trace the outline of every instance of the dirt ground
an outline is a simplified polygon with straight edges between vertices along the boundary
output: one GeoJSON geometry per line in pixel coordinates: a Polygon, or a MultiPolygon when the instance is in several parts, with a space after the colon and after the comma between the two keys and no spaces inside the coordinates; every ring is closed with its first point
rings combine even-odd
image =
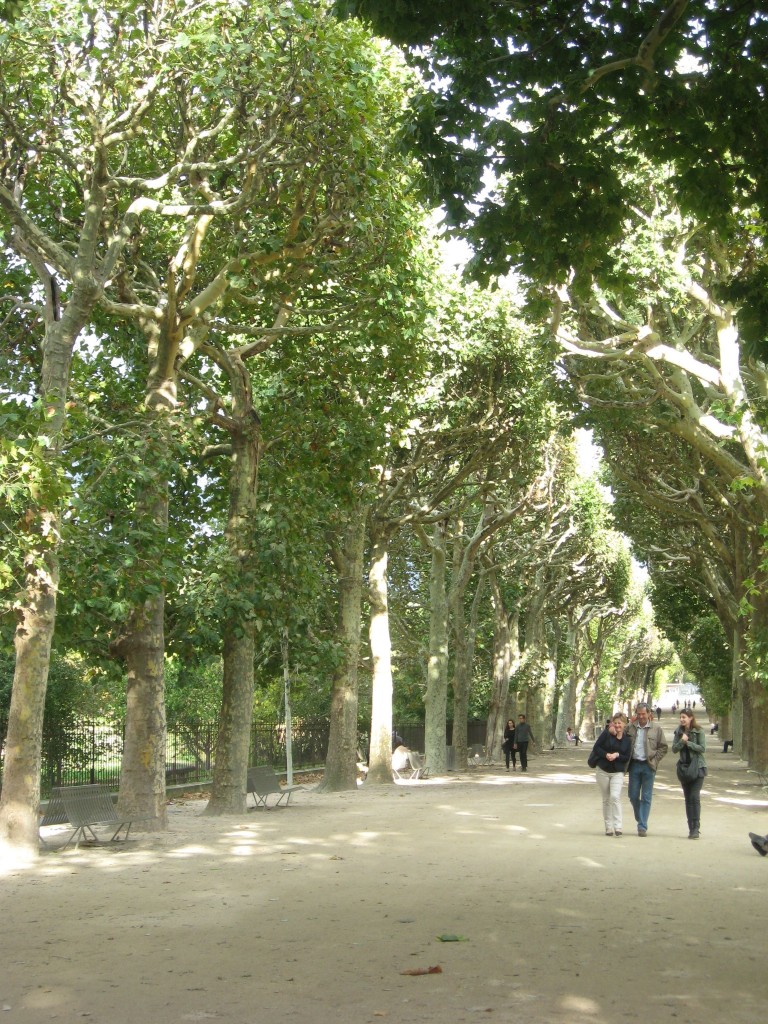
{"type": "Polygon", "coordinates": [[[764,1018],[768,988],[766,923],[768,863],[750,847],[747,832],[768,833],[768,795],[736,757],[711,751],[702,809],[702,839],[690,842],[671,752],[658,773],[648,838],[638,838],[624,787],[625,833],[621,839],[604,837],[599,795],[583,747],[532,756],[527,775],[484,766],[460,775],[344,794],[295,793],[289,807],[222,819],[201,817],[202,800],[171,803],[168,833],[133,837],[128,843],[44,853],[30,868],[0,873],[1,1024],[88,1020],[98,1024],[195,1022],[333,1024],[503,1022],[619,1021],[751,1024],[764,1018]],[[442,972],[412,977],[403,971],[440,966],[442,972]]]}

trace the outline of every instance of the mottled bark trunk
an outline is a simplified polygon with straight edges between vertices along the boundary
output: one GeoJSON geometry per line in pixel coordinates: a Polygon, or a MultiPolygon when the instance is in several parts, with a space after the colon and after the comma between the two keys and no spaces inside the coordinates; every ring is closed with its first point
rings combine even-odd
{"type": "Polygon", "coordinates": [[[372,663],[372,705],[370,739],[369,769],[366,783],[379,785],[392,784],[391,753],[393,685],[391,659],[391,643],[388,613],[388,549],[390,537],[388,530],[376,523],[372,528],[369,579],[370,620],[369,635],[372,663]]]}
{"type": "Polygon", "coordinates": [[[3,789],[0,799],[0,842],[26,849],[30,855],[36,854],[38,843],[38,808],[40,796],[41,750],[45,699],[56,613],[56,592],[58,584],[58,559],[53,550],[45,554],[39,549],[31,554],[23,603],[19,610],[15,639],[16,660],[4,755],[3,789]]]}
{"type": "MultiPolygon", "coordinates": [[[[250,738],[253,713],[255,630],[252,614],[231,605],[223,629],[223,687],[211,797],[204,813],[210,815],[242,813],[246,806],[246,787],[250,753],[250,738]]],[[[222,574],[225,585],[239,587],[247,610],[256,585],[253,547],[254,515],[258,494],[259,423],[253,412],[250,372],[236,354],[231,352],[218,354],[229,375],[232,393],[232,413],[229,427],[232,440],[229,486],[229,513],[224,533],[228,551],[229,571],[222,574]]]]}
{"type": "Polygon", "coordinates": [[[28,858],[36,855],[38,847],[38,817],[43,719],[52,643],[55,629],[59,572],[60,505],[57,491],[62,468],[60,464],[60,446],[66,418],[66,403],[74,344],[96,300],[97,292],[90,283],[76,284],[61,320],[49,321],[46,326],[41,384],[41,394],[45,417],[40,429],[50,440],[38,450],[53,483],[55,493],[34,495],[35,501],[24,518],[26,543],[24,591],[17,607],[17,621],[14,639],[16,659],[5,747],[2,793],[0,797],[0,844],[15,848],[18,854],[28,858]]]}
{"type": "Polygon", "coordinates": [[[164,596],[160,595],[145,603],[141,610],[134,613],[129,628],[112,649],[125,663],[127,678],[125,732],[118,805],[121,814],[137,819],[135,829],[162,830],[168,826],[165,796],[165,767],[166,727],[164,693],[164,596]]]}
{"type": "Polygon", "coordinates": [[[136,509],[136,532],[147,538],[140,564],[145,567],[145,576],[140,583],[156,591],[156,595],[135,608],[110,649],[113,656],[123,661],[126,669],[126,703],[125,738],[120,781],[119,804],[121,810],[141,820],[139,827],[151,830],[164,830],[167,826],[165,791],[166,724],[164,674],[165,651],[164,643],[165,580],[158,556],[167,540],[169,517],[169,475],[166,463],[170,433],[173,429],[169,419],[177,404],[175,357],[178,351],[178,333],[167,325],[147,324],[147,340],[151,361],[145,398],[150,434],[145,453],[145,475],[137,482],[136,509]]]}
{"type": "Polygon", "coordinates": [[[208,815],[245,813],[247,771],[250,752],[250,738],[254,685],[254,627],[247,621],[234,630],[231,625],[225,630],[223,646],[223,670],[222,703],[219,715],[217,739],[211,795],[204,812],[208,815]]]}
{"type": "Polygon", "coordinates": [[[435,524],[430,547],[431,552],[429,649],[425,700],[425,759],[432,775],[443,774],[446,770],[446,730],[448,687],[448,608],[446,590],[446,541],[444,524],[435,524]]]}
{"type": "Polygon", "coordinates": [[[319,788],[329,791],[353,790],[357,788],[358,710],[358,669],[360,652],[362,591],[367,508],[359,505],[351,511],[349,521],[331,541],[332,559],[338,575],[338,614],[336,631],[344,656],[334,673],[331,695],[331,713],[329,739],[323,782],[319,788]]]}

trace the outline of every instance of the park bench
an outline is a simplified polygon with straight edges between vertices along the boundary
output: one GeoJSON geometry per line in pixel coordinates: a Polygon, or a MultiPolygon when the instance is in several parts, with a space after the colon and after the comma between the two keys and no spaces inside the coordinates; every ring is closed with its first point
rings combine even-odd
{"type": "Polygon", "coordinates": [[[408,750],[408,758],[411,770],[411,779],[423,779],[427,777],[429,773],[429,768],[426,763],[424,756],[420,753],[408,750]]]}
{"type": "Polygon", "coordinates": [[[106,825],[111,828],[116,825],[109,841],[117,841],[121,831],[125,829],[123,839],[127,840],[134,819],[126,818],[118,814],[109,789],[100,784],[54,787],[45,813],[40,823],[41,827],[45,825],[69,823],[75,830],[61,849],[66,849],[75,839],[75,848],[88,835],[94,841],[100,841],[94,830],[94,826],[106,825]]]}
{"type": "Polygon", "coordinates": [[[279,796],[271,808],[277,807],[284,798],[287,806],[290,800],[292,793],[303,788],[301,785],[291,785],[281,786],[279,779],[271,766],[256,766],[248,768],[247,777],[247,792],[254,796],[255,807],[263,806],[265,810],[269,810],[268,797],[273,794],[279,796]]]}
{"type": "MultiPolygon", "coordinates": [[[[69,820],[61,797],[59,788],[54,788],[48,801],[43,814],[39,823],[39,829],[49,826],[68,824],[69,820]]],[[[39,831],[39,839],[46,847],[48,844],[41,831],[39,831]]]]}
{"type": "Polygon", "coordinates": [[[395,781],[415,780],[427,777],[429,770],[421,754],[404,747],[398,747],[392,754],[392,767],[393,777],[395,781]]]}
{"type": "Polygon", "coordinates": [[[190,780],[197,773],[197,764],[186,762],[168,762],[165,768],[165,775],[166,785],[171,785],[182,784],[190,780]]]}

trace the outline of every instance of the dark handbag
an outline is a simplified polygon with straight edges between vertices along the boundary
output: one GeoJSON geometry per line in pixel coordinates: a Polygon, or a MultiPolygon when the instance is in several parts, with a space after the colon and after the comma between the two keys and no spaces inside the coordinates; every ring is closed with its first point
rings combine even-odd
{"type": "Polygon", "coordinates": [[[589,755],[587,761],[588,766],[591,768],[595,768],[600,760],[601,755],[598,750],[597,745],[594,745],[589,755]]]}
{"type": "Polygon", "coordinates": [[[686,747],[685,753],[689,756],[685,760],[681,751],[681,756],[677,763],[676,768],[678,778],[680,782],[693,782],[699,777],[699,760],[696,754],[692,754],[686,747]]]}

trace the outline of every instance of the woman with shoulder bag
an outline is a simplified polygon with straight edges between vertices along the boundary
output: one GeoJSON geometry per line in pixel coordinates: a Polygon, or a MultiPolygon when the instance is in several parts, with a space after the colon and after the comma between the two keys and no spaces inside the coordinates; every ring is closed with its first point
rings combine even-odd
{"type": "Polygon", "coordinates": [[[605,831],[606,836],[622,837],[622,815],[621,796],[624,774],[628,766],[631,753],[631,740],[625,733],[626,717],[618,712],[597,740],[590,759],[595,761],[596,780],[601,793],[605,831]]]}
{"type": "Polygon", "coordinates": [[[680,723],[674,734],[672,750],[678,753],[677,773],[685,799],[686,814],[689,828],[689,839],[698,839],[700,835],[700,794],[707,771],[705,756],[705,733],[698,725],[691,709],[684,709],[680,714],[680,723]]]}

